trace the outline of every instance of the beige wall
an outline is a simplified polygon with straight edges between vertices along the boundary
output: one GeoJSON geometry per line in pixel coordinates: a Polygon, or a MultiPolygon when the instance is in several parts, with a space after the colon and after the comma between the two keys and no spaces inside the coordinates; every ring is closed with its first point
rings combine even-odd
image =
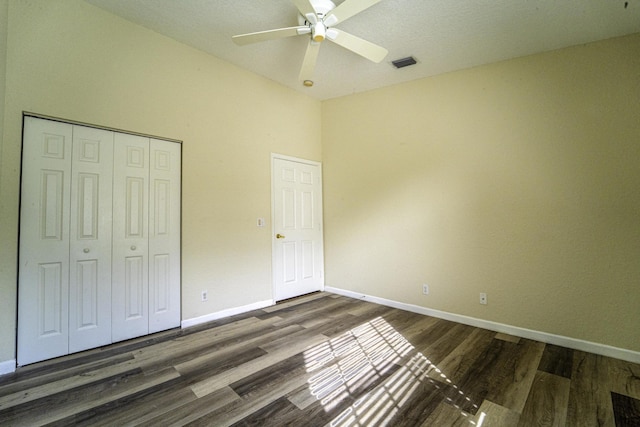
{"type": "Polygon", "coordinates": [[[326,285],[458,314],[638,351],[640,342],[640,34],[499,63],[324,102],[322,112],[325,219],[326,285]],[[478,301],[480,292],[488,292],[489,305],[481,306],[478,301]],[[423,297],[421,283],[429,283],[432,294],[423,297]]]}
{"type": "MultiPolygon", "coordinates": [[[[8,11],[8,0],[0,0],[0,165],[2,160],[2,146],[3,137],[1,129],[4,127],[4,111],[6,72],[6,59],[7,37],[8,11]]],[[[0,187],[1,185],[1,173],[0,175],[0,187]]]]}
{"type": "Polygon", "coordinates": [[[15,333],[15,273],[15,245],[11,236],[16,232],[9,230],[11,222],[4,220],[9,202],[5,202],[3,187],[4,166],[2,162],[4,149],[4,126],[6,67],[7,31],[8,21],[8,1],[0,0],[0,362],[13,359],[15,341],[13,337],[15,333]],[[13,283],[13,288],[9,289],[9,283],[13,283]]]}
{"type": "Polygon", "coordinates": [[[0,262],[0,362],[14,359],[16,304],[16,267],[21,131],[22,112],[26,111],[175,139],[183,140],[183,249],[182,318],[187,319],[272,298],[271,279],[271,226],[256,228],[256,217],[270,218],[270,152],[320,161],[321,157],[320,132],[321,107],[319,102],[138,26],[134,25],[78,0],[28,2],[11,0],[8,11],[8,31],[6,115],[2,138],[0,237],[3,244],[0,262]],[[200,303],[200,291],[209,290],[209,302],[200,303]]]}

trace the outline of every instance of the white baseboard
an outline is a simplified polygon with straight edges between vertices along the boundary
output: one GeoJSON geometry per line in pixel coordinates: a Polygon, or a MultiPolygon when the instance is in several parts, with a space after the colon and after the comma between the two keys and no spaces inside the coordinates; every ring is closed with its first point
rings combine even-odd
{"type": "Polygon", "coordinates": [[[274,300],[264,300],[266,301],[261,301],[247,305],[228,309],[216,312],[190,319],[183,320],[181,323],[181,328],[186,328],[223,318],[267,307],[274,305],[274,300]]]}
{"type": "Polygon", "coordinates": [[[2,375],[12,373],[16,370],[16,360],[8,360],[6,361],[0,362],[0,375],[2,375]]]}
{"type": "Polygon", "coordinates": [[[601,355],[640,364],[640,352],[610,346],[598,343],[548,333],[466,316],[432,309],[373,296],[333,287],[326,286],[324,291],[357,299],[361,299],[375,303],[416,313],[439,318],[494,331],[556,345],[582,351],[601,355]]]}

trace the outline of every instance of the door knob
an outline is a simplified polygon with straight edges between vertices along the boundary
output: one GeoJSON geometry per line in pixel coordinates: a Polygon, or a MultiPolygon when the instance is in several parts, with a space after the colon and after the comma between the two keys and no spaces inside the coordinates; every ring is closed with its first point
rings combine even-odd
{"type": "Polygon", "coordinates": [[[90,251],[90,249],[88,248],[84,248],[83,251],[85,253],[89,253],[90,251]]]}
{"type": "Polygon", "coordinates": [[[137,249],[135,245],[133,245],[129,248],[133,251],[135,251],[137,249]]]}
{"type": "Polygon", "coordinates": [[[284,239],[285,237],[285,236],[278,233],[277,235],[276,233],[276,238],[279,239],[284,239]]]}

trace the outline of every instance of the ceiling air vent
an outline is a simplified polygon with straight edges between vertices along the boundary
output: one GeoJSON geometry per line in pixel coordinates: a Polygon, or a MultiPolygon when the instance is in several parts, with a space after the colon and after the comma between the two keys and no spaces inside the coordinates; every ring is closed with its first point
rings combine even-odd
{"type": "Polygon", "coordinates": [[[399,69],[405,67],[413,65],[414,65],[418,62],[411,56],[408,57],[392,61],[392,63],[395,67],[399,69]]]}

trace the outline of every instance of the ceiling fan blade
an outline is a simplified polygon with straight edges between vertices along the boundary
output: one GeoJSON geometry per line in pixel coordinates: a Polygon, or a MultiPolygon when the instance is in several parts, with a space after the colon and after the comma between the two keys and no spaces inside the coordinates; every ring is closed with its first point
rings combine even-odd
{"type": "Polygon", "coordinates": [[[296,6],[300,13],[312,24],[316,24],[317,20],[317,14],[310,0],[293,0],[293,2],[296,6]]]}
{"type": "Polygon", "coordinates": [[[324,19],[325,26],[331,27],[340,22],[344,21],[381,1],[382,0],[345,0],[344,2],[328,13],[324,19]]]}
{"type": "Polygon", "coordinates": [[[321,43],[314,41],[310,39],[305,55],[299,76],[300,81],[313,80],[313,75],[321,43]]]}
{"type": "Polygon", "coordinates": [[[305,26],[298,26],[294,27],[290,27],[244,34],[233,36],[232,39],[237,45],[244,45],[264,41],[295,36],[303,34],[308,34],[310,31],[309,27],[305,26]]]}
{"type": "Polygon", "coordinates": [[[335,28],[327,29],[327,39],[373,62],[379,63],[385,58],[388,53],[388,50],[382,47],[360,38],[335,28]]]}

